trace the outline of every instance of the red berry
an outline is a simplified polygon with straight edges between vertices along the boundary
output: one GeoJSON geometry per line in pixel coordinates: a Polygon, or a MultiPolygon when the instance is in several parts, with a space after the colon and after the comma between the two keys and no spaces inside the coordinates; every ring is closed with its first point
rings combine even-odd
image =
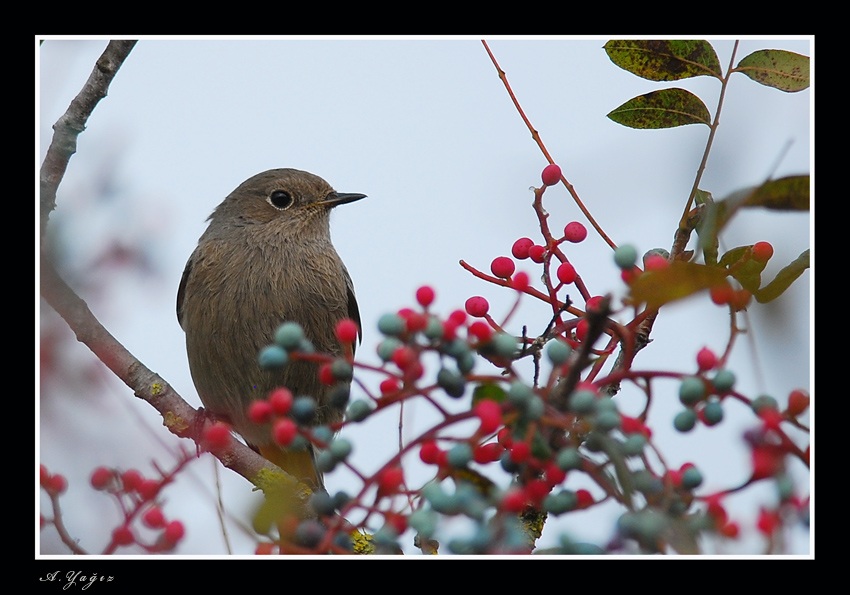
{"type": "Polygon", "coordinates": [[[357,323],[350,319],[346,318],[338,322],[335,329],[337,338],[341,343],[346,344],[354,343],[356,341],[358,333],[358,328],[357,323]]]}
{"type": "Polygon", "coordinates": [[[542,479],[535,479],[528,482],[525,488],[525,491],[531,501],[536,504],[542,503],[542,501],[551,490],[552,486],[542,479]]]}
{"type": "Polygon", "coordinates": [[[800,389],[795,389],[789,394],[788,401],[787,411],[791,416],[795,417],[803,413],[810,406],[810,397],[807,391],[800,389]]]}
{"type": "Polygon", "coordinates": [[[750,301],[752,296],[751,292],[745,289],[741,289],[734,292],[732,300],[730,302],[730,306],[736,311],[745,310],[750,301]]]}
{"type": "Polygon", "coordinates": [[[568,262],[564,262],[559,265],[556,273],[559,281],[565,285],[573,283],[577,279],[577,274],[573,265],[568,262]]]}
{"type": "Polygon", "coordinates": [[[718,359],[714,352],[707,347],[703,347],[698,353],[696,359],[699,370],[702,371],[710,370],[714,368],[718,365],[718,359]]]}
{"type": "Polygon", "coordinates": [[[443,323],[442,327],[443,331],[441,337],[445,342],[451,342],[456,338],[457,334],[457,329],[460,325],[454,322],[450,318],[443,323]]]}
{"type": "Polygon", "coordinates": [[[670,483],[674,487],[680,487],[682,482],[682,471],[678,470],[670,469],[665,473],[665,477],[670,483]]]}
{"type": "Polygon", "coordinates": [[[735,292],[733,287],[727,283],[724,283],[710,288],[710,297],[713,303],[717,305],[724,305],[729,303],[734,297],[735,292]]]}
{"type": "Polygon", "coordinates": [[[325,362],[319,367],[318,374],[319,380],[323,385],[328,386],[335,384],[335,378],[333,373],[332,366],[330,362],[325,362]]]}
{"type": "Polygon", "coordinates": [[[412,312],[405,318],[406,330],[412,333],[423,331],[427,326],[428,322],[428,318],[426,314],[419,312],[412,312]]]}
{"type": "Polygon", "coordinates": [[[391,356],[391,360],[399,369],[404,370],[410,367],[414,362],[418,361],[418,356],[415,350],[406,345],[402,345],[394,350],[391,356]]]}
{"type": "Polygon", "coordinates": [[[546,250],[545,246],[535,244],[530,247],[528,251],[529,258],[536,263],[540,263],[544,262],[546,250]]]}
{"type": "Polygon", "coordinates": [[[493,332],[492,328],[486,323],[482,321],[475,321],[468,327],[469,334],[477,338],[481,343],[489,341],[492,336],[493,332]]]}
{"type": "Polygon", "coordinates": [[[439,454],[441,450],[434,441],[430,440],[428,441],[424,441],[420,447],[419,454],[421,460],[427,464],[436,464],[439,459],[439,454]]]}
{"type": "Polygon", "coordinates": [[[586,318],[582,318],[577,324],[575,330],[576,339],[581,342],[586,339],[589,328],[589,323],[586,318]]]}
{"type": "Polygon", "coordinates": [[[124,492],[136,491],[144,480],[140,472],[134,469],[124,471],[121,475],[121,480],[124,492]]]}
{"type": "Polygon", "coordinates": [[[728,514],[720,499],[716,497],[710,497],[707,501],[707,508],[706,512],[714,519],[717,525],[722,525],[726,523],[728,519],[728,514]]]}
{"type": "Polygon", "coordinates": [[[484,317],[487,313],[489,309],[489,304],[485,297],[479,296],[472,296],[465,303],[466,312],[473,317],[484,317]]]}
{"type": "Polygon", "coordinates": [[[758,446],[753,448],[751,460],[752,462],[752,479],[757,480],[773,476],[779,471],[781,464],[781,454],[776,448],[768,446],[758,446]]]}
{"type": "Polygon", "coordinates": [[[275,544],[267,542],[258,543],[255,549],[255,555],[271,555],[275,553],[275,544]]]}
{"type": "Polygon", "coordinates": [[[416,291],[416,299],[419,304],[423,307],[428,307],[434,301],[435,297],[435,292],[433,288],[429,286],[425,285],[420,287],[416,291]]]}
{"type": "Polygon", "coordinates": [[[273,415],[274,411],[272,405],[267,401],[256,400],[251,403],[248,410],[248,416],[252,423],[259,424],[267,423],[273,415]]]}
{"type": "Polygon", "coordinates": [[[106,489],[112,485],[115,479],[115,472],[111,469],[104,467],[98,467],[91,474],[90,482],[93,488],[97,490],[102,490],[106,489]]]}
{"type": "Polygon", "coordinates": [[[474,412],[480,421],[479,431],[484,434],[489,434],[495,431],[501,426],[502,420],[502,414],[501,407],[494,401],[485,399],[477,403],[474,408],[474,412]]]}
{"type": "Polygon", "coordinates": [[[67,480],[63,475],[59,474],[55,474],[50,477],[48,484],[45,487],[51,492],[57,494],[61,494],[66,490],[68,485],[67,480]]]}
{"type": "Polygon", "coordinates": [[[547,186],[551,186],[557,184],[560,180],[562,175],[561,168],[555,164],[548,164],[543,170],[541,176],[543,184],[547,186]]]}
{"type": "Polygon", "coordinates": [[[504,256],[500,256],[493,259],[491,263],[491,272],[497,277],[506,279],[511,277],[515,270],[515,264],[511,258],[504,256]]]}
{"type": "Polygon", "coordinates": [[[647,271],[658,270],[665,268],[669,265],[669,261],[661,255],[657,254],[651,254],[643,258],[644,269],[647,271]]]}
{"type": "Polygon", "coordinates": [[[585,310],[589,312],[589,311],[598,310],[600,304],[603,299],[603,296],[592,296],[586,300],[585,306],[585,310]]]}
{"type": "Polygon", "coordinates": [[[297,434],[297,426],[293,420],[289,418],[281,418],[274,422],[272,432],[273,438],[276,443],[282,446],[289,446],[297,434]]]}
{"type": "Polygon", "coordinates": [[[163,533],[163,539],[170,544],[175,544],[182,539],[185,534],[185,529],[183,523],[175,519],[167,524],[163,533]]]}
{"type": "Polygon", "coordinates": [[[385,515],[385,523],[393,528],[398,535],[400,535],[406,531],[408,525],[407,522],[407,517],[401,514],[394,512],[387,512],[385,515]]]}
{"type": "Polygon", "coordinates": [[[779,430],[783,418],[780,412],[771,408],[766,407],[757,412],[762,421],[765,429],[775,430],[779,430]]]}
{"type": "Polygon", "coordinates": [[[40,483],[46,486],[49,482],[51,475],[49,471],[46,466],[42,464],[40,467],[40,483]]]}
{"type": "Polygon", "coordinates": [[[515,487],[508,490],[503,497],[502,502],[502,507],[504,511],[517,513],[522,511],[525,507],[528,501],[528,498],[525,492],[522,488],[515,487]]]}
{"type": "Polygon", "coordinates": [[[396,493],[399,489],[404,480],[403,471],[400,467],[392,467],[385,469],[379,474],[378,481],[379,493],[384,494],[389,494],[396,493]]]}
{"type": "Polygon", "coordinates": [[[513,439],[511,435],[511,431],[507,428],[502,428],[497,435],[497,442],[505,448],[511,447],[513,443],[513,439]]]}
{"type": "Polygon", "coordinates": [[[137,489],[137,493],[145,500],[153,500],[159,492],[162,486],[162,485],[159,481],[151,479],[144,479],[137,489]]]}
{"type": "Polygon", "coordinates": [[[518,291],[523,291],[529,287],[530,281],[529,277],[527,273],[523,271],[520,271],[515,274],[511,280],[510,284],[512,288],[518,291]]]}
{"type": "Polygon", "coordinates": [[[545,466],[545,477],[549,486],[554,486],[563,482],[566,477],[566,471],[562,470],[556,463],[551,462],[545,466]]]}
{"type": "Polygon", "coordinates": [[[221,422],[214,422],[211,426],[207,427],[204,433],[204,443],[208,450],[216,450],[225,448],[229,446],[231,438],[230,428],[228,424],[221,422]]]}
{"type": "Polygon", "coordinates": [[[382,395],[385,395],[396,392],[400,386],[398,379],[395,377],[388,377],[381,382],[379,386],[382,395]]]}
{"type": "Polygon", "coordinates": [[[620,274],[621,278],[625,284],[630,285],[641,275],[643,271],[639,268],[635,266],[628,269],[621,270],[620,274]]]}
{"type": "Polygon", "coordinates": [[[643,434],[648,436],[649,429],[645,425],[640,419],[623,415],[621,413],[621,428],[624,434],[643,434]]]}
{"type": "Polygon", "coordinates": [[[419,360],[415,360],[405,367],[403,376],[405,381],[409,382],[417,380],[421,378],[424,374],[425,370],[423,364],[419,360]]]}
{"type": "Polygon", "coordinates": [[[761,508],[757,522],[757,529],[765,535],[771,535],[776,530],[780,523],[779,516],[777,512],[761,508]]]}
{"type": "Polygon", "coordinates": [[[774,252],[773,246],[769,242],[763,241],[755,243],[752,247],[752,258],[760,263],[766,263],[772,256],[774,252]]]}
{"type": "Polygon", "coordinates": [[[510,458],[514,463],[522,463],[528,460],[531,454],[531,450],[529,444],[525,442],[516,442],[509,448],[510,458]]]}
{"type": "Polygon", "coordinates": [[[165,518],[161,509],[157,506],[151,506],[142,516],[143,523],[148,527],[153,528],[159,528],[165,526],[165,518]]]}
{"type": "Polygon", "coordinates": [[[574,221],[567,224],[564,229],[564,236],[566,240],[572,243],[581,243],[587,236],[587,229],[581,222],[574,221]]]}
{"type": "Polygon", "coordinates": [[[576,491],[577,501],[577,508],[585,508],[589,506],[594,503],[593,498],[589,491],[585,489],[580,489],[576,491]]]}
{"type": "Polygon", "coordinates": [[[719,528],[720,533],[724,536],[733,539],[738,537],[740,530],[739,525],[734,522],[730,522],[723,525],[719,528]]]}
{"type": "Polygon", "coordinates": [[[135,539],[131,529],[127,525],[121,526],[113,530],[112,537],[113,541],[118,545],[126,546],[134,543],[135,539]]]}
{"type": "Polygon", "coordinates": [[[480,464],[486,464],[499,460],[502,452],[504,452],[504,447],[496,442],[492,442],[476,446],[473,452],[473,459],[480,464]]]}
{"type": "Polygon", "coordinates": [[[534,244],[533,240],[527,237],[523,237],[516,240],[512,246],[511,252],[514,257],[520,260],[528,259],[529,255],[529,250],[534,244]]]}
{"type": "Polygon", "coordinates": [[[457,326],[465,324],[467,319],[467,315],[464,310],[456,309],[449,314],[448,320],[457,326]]]}
{"type": "Polygon", "coordinates": [[[280,387],[273,390],[268,397],[268,401],[271,406],[274,413],[278,415],[286,415],[291,408],[293,401],[293,396],[290,390],[284,387],[280,387]]]}

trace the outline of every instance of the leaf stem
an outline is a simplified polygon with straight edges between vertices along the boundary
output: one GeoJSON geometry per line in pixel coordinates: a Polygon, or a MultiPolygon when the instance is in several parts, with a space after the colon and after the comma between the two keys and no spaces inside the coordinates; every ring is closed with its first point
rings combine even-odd
{"type": "Polygon", "coordinates": [[[725,95],[740,40],[735,40],[727,72],[721,80],[721,88],[714,119],[710,127],[710,131],[702,158],[690,193],[682,215],[679,224],[670,257],[671,261],[684,251],[691,231],[688,221],[698,187],[706,167],[708,158],[719,123],[725,95]]]}

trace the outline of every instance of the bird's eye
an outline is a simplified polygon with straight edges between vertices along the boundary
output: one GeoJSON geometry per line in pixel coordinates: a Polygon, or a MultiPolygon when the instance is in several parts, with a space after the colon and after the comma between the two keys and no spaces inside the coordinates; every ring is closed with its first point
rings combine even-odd
{"type": "Polygon", "coordinates": [[[284,190],[273,190],[267,199],[267,202],[277,209],[284,210],[290,207],[294,202],[290,193],[284,190]]]}

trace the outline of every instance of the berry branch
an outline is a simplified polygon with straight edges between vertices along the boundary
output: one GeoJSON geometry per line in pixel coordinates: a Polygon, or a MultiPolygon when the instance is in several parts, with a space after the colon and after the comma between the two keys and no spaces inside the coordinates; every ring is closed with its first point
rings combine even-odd
{"type": "MultiPolygon", "coordinates": [[[[486,40],[481,40],[508,93],[518,112],[531,133],[533,138],[550,164],[554,164],[555,160],[551,156],[545,146],[539,134],[525,114],[508,81],[506,74],[499,65],[486,40]]],[[[561,174],[560,179],[574,200],[576,204],[600,236],[612,249],[616,249],[616,244],[608,237],[583,203],[571,183],[561,174]]]]}
{"type": "MultiPolygon", "coordinates": [[[[545,553],[699,553],[703,538],[735,539],[742,527],[726,513],[726,498],[759,482],[772,482],[779,496],[750,524],[767,538],[769,551],[780,551],[782,527],[807,522],[809,499],[791,480],[790,465],[809,465],[809,448],[798,445],[798,434],[808,440],[809,428],[802,418],[811,406],[807,390],[791,390],[783,407],[770,395],[747,396],[728,367],[740,329],[737,323],[754,295],[767,301],[760,276],[774,249],[764,241],[711,255],[720,229],[742,203],[713,202],[698,189],[717,127],[729,76],[744,67],[727,69],[703,158],[671,251],[652,249],[639,258],[635,246],[614,244],[595,222],[532,126],[487,43],[482,42],[518,112],[547,161],[532,203],[540,239],[522,237],[512,243],[509,256],[494,257],[488,273],[460,259],[460,266],[489,287],[507,288],[515,298],[506,316],[495,318],[485,297],[477,294],[444,315],[436,307],[436,289],[426,284],[415,290],[415,305],[386,312],[376,323],[381,337],[374,354],[353,353],[359,325],[349,318],[338,322],[336,336],[343,348],[340,356],[317,352],[297,323],[283,322],[257,357],[262,368],[275,369],[300,361],[315,364],[319,380],[329,390],[329,405],[343,413],[342,421],[317,426],[317,399],[279,387],[248,407],[250,421],[270,426],[272,439],[286,449],[313,449],[318,470],[327,475],[344,468],[352,483],[334,494],[306,489],[234,438],[228,425],[194,409],[116,341],[44,257],[40,263],[41,293],[85,345],[140,398],[158,410],[170,432],[189,439],[267,493],[267,501],[253,520],[260,538],[257,554],[398,553],[408,531],[423,554],[529,554],[553,519],[609,503],[621,507],[610,541],[602,544],[577,543],[564,534],[545,553]],[[649,342],[654,321],[668,303],[686,297],[708,301],[729,311],[730,332],[719,356],[707,346],[695,351],[690,369],[637,369],[634,358],[649,342]],[[675,463],[649,425],[669,402],[670,385],[676,412],[668,423],[680,434],[716,427],[730,411],[753,417],[743,435],[750,459],[746,478],[704,481],[703,471],[691,462],[675,463]],[[621,277],[600,296],[591,292],[579,274],[581,263],[570,253],[570,245],[584,241],[588,230],[575,220],[556,233],[542,202],[547,189],[562,184],[609,247],[621,277]],[[368,473],[353,462],[356,447],[340,431],[398,412],[397,441],[368,473]],[[438,420],[404,438],[405,405],[427,403],[438,420]],[[518,321],[526,294],[548,305],[539,328],[518,321]],[[441,527],[455,517],[466,520],[470,530],[442,541],[441,527]],[[686,247],[694,230],[700,235],[703,263],[686,247]],[[535,281],[515,263],[527,260],[541,268],[535,281]],[[636,412],[627,412],[624,396],[637,402],[636,412]],[[412,463],[424,465],[423,473],[411,474],[412,463]]],[[[103,553],[134,544],[149,553],[172,551],[184,536],[183,524],[164,518],[162,492],[198,454],[180,449],[174,466],[151,479],[134,470],[95,469],[90,484],[116,498],[122,518],[103,553]],[[140,538],[140,527],[154,537],[140,538]]],[[[693,69],[715,73],[704,42],[623,42],[606,43],[606,50],[631,69],[657,68],[666,76],[693,69]]],[[[66,528],[59,500],[68,482],[42,467],[41,482],[54,512],[42,525],[52,525],[71,552],[85,553],[66,528]]],[[[71,153],[57,149],[42,167],[42,226],[71,153]]],[[[784,185],[780,195],[749,193],[756,206],[803,202],[784,185]]],[[[108,80],[94,79],[98,101],[131,45],[109,45],[122,58],[107,61],[108,80]]],[[[617,116],[631,118],[643,102],[672,95],[647,95],[617,116]]],[[[798,277],[808,260],[792,265],[785,278],[798,277]]],[[[83,123],[96,102],[88,100],[83,123]]]]}

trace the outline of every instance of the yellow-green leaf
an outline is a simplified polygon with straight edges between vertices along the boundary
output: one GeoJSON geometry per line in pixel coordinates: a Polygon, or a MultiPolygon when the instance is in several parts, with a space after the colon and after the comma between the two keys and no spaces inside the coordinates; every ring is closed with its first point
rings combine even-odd
{"type": "Polygon", "coordinates": [[[630,300],[636,304],[645,303],[651,308],[657,308],[667,303],[687,297],[699,291],[704,290],[723,283],[727,274],[726,270],[720,267],[708,266],[697,263],[681,261],[673,261],[665,268],[643,272],[632,284],[630,290],[630,300]]]}
{"type": "Polygon", "coordinates": [[[631,128],[644,129],[660,129],[700,123],[710,125],[710,115],[704,103],[697,97],[688,91],[677,88],[656,91],[633,98],[609,113],[608,117],[618,123],[631,128]]]}
{"type": "Polygon", "coordinates": [[[774,210],[793,211],[806,211],[810,209],[810,175],[795,175],[768,181],[758,187],[753,187],[737,191],[729,196],[723,201],[732,208],[747,207],[762,207],[774,210]]]}
{"type": "Polygon", "coordinates": [[[742,206],[749,207],[759,206],[775,210],[809,211],[810,207],[810,175],[800,175],[786,177],[768,181],[757,189],[757,191],[747,197],[742,206]]]}
{"type": "Polygon", "coordinates": [[[718,213],[712,196],[710,192],[699,189],[697,189],[694,195],[695,203],[701,207],[701,213],[699,223],[694,227],[699,237],[698,245],[702,250],[705,263],[710,265],[716,263],[719,250],[719,240],[716,233],[716,228],[715,224],[718,213]]]}
{"type": "Polygon", "coordinates": [[[625,70],[646,79],[656,81],[670,81],[699,76],[713,76],[720,79],[722,75],[719,60],[711,44],[703,40],[610,40],[603,47],[613,63],[625,70]]]}
{"type": "Polygon", "coordinates": [[[761,207],[773,210],[790,211],[804,211],[810,209],[810,175],[796,175],[769,181],[759,187],[751,187],[736,191],[721,200],[704,204],[701,219],[696,229],[700,237],[699,246],[703,249],[707,264],[714,264],[716,256],[716,245],[720,232],[741,207],[761,207]]]}
{"type": "Polygon", "coordinates": [[[765,303],[777,298],[780,295],[810,266],[810,251],[807,249],[796,259],[781,270],[771,282],[756,292],[754,292],[754,296],[759,303],[765,303]]]}
{"type": "Polygon", "coordinates": [[[787,92],[797,92],[810,87],[810,57],[788,51],[768,49],[754,52],[742,59],[733,71],[740,72],[758,83],[787,92]]]}

